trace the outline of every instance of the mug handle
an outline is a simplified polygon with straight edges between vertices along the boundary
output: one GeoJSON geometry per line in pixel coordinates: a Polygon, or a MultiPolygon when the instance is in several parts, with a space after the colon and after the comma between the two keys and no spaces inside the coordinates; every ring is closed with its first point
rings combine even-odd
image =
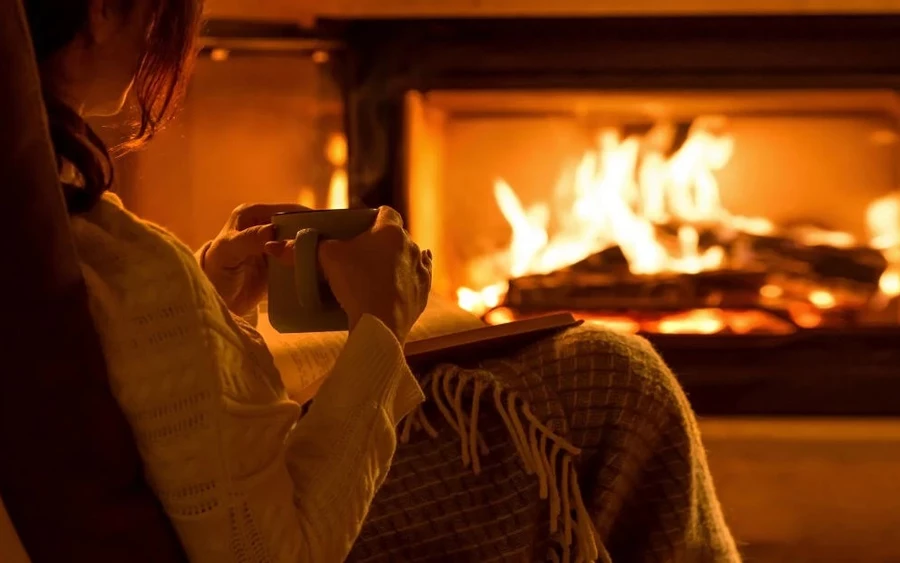
{"type": "Polygon", "coordinates": [[[318,257],[317,250],[319,239],[319,232],[313,229],[302,229],[295,235],[294,256],[294,275],[297,299],[301,307],[312,312],[321,311],[322,303],[319,290],[318,269],[318,257]]]}

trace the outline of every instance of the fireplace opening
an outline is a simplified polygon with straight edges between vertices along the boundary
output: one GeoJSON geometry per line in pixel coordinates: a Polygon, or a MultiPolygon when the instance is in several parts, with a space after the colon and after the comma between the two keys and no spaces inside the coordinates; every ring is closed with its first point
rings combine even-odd
{"type": "Polygon", "coordinates": [[[492,323],[562,310],[615,329],[653,334],[785,335],[816,329],[853,330],[900,326],[897,298],[900,292],[900,96],[895,90],[756,90],[724,91],[615,91],[439,90],[406,93],[404,103],[407,200],[412,236],[436,253],[435,290],[492,323]]]}

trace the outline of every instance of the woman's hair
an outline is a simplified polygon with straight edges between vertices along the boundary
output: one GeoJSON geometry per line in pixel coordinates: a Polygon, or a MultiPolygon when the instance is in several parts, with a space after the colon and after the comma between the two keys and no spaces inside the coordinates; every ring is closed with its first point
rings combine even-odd
{"type": "MultiPolygon", "coordinates": [[[[54,94],[52,84],[57,77],[47,75],[53,71],[52,65],[45,64],[51,56],[74,40],[88,25],[90,0],[23,0],[37,59],[41,68],[44,98],[48,113],[50,133],[58,164],[71,163],[82,178],[78,186],[64,185],[66,200],[70,213],[86,212],[95,204],[112,183],[112,165],[109,149],[77,113],[54,94]]],[[[135,148],[150,139],[171,115],[183,91],[195,53],[195,41],[200,21],[202,0],[118,0],[122,14],[128,14],[137,1],[150,2],[147,37],[134,82],[134,92],[139,110],[139,117],[133,134],[120,148],[135,148]]]]}

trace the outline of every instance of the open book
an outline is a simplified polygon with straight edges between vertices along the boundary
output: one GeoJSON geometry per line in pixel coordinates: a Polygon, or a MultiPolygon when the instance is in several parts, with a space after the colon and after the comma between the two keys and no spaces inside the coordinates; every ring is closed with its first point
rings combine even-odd
{"type": "MultiPolygon", "coordinates": [[[[432,300],[412,331],[405,348],[407,360],[413,369],[424,369],[436,363],[473,360],[488,353],[496,354],[507,348],[524,344],[541,336],[579,324],[570,314],[554,315],[494,326],[486,325],[476,317],[444,302],[432,300]]],[[[293,334],[282,334],[272,328],[265,314],[260,314],[258,329],[270,349],[290,397],[302,403],[312,398],[335,362],[346,340],[347,334],[343,332],[293,334]]]]}

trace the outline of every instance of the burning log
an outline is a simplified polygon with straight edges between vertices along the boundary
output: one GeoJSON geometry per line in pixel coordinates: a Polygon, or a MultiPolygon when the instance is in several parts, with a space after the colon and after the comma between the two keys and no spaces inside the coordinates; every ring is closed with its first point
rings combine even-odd
{"type": "Polygon", "coordinates": [[[770,272],[783,274],[793,277],[800,277],[821,282],[829,280],[844,280],[876,288],[881,275],[887,267],[887,262],[882,253],[875,249],[867,247],[840,248],[831,246],[810,246],[789,238],[753,235],[742,232],[732,246],[732,265],[737,268],[763,269],[770,272]]]}
{"type": "Polygon", "coordinates": [[[740,234],[732,240],[717,243],[729,250],[730,262],[735,268],[694,273],[664,273],[652,275],[636,275],[629,272],[627,260],[619,247],[608,248],[568,267],[549,274],[526,276],[510,280],[508,292],[502,305],[524,314],[546,311],[569,310],[628,314],[634,317],[708,308],[760,310],[781,318],[790,318],[804,326],[847,326],[857,324],[859,315],[877,290],[879,279],[887,264],[881,253],[873,249],[806,245],[786,237],[740,234]]]}
{"type": "Polygon", "coordinates": [[[656,275],[634,275],[627,272],[604,273],[584,271],[585,263],[581,263],[579,268],[572,268],[542,275],[532,275],[510,280],[504,305],[522,312],[549,310],[613,311],[672,310],[712,307],[745,308],[758,306],[760,290],[766,283],[766,272],[756,272],[723,270],[686,274],[669,273],[656,275]]]}

